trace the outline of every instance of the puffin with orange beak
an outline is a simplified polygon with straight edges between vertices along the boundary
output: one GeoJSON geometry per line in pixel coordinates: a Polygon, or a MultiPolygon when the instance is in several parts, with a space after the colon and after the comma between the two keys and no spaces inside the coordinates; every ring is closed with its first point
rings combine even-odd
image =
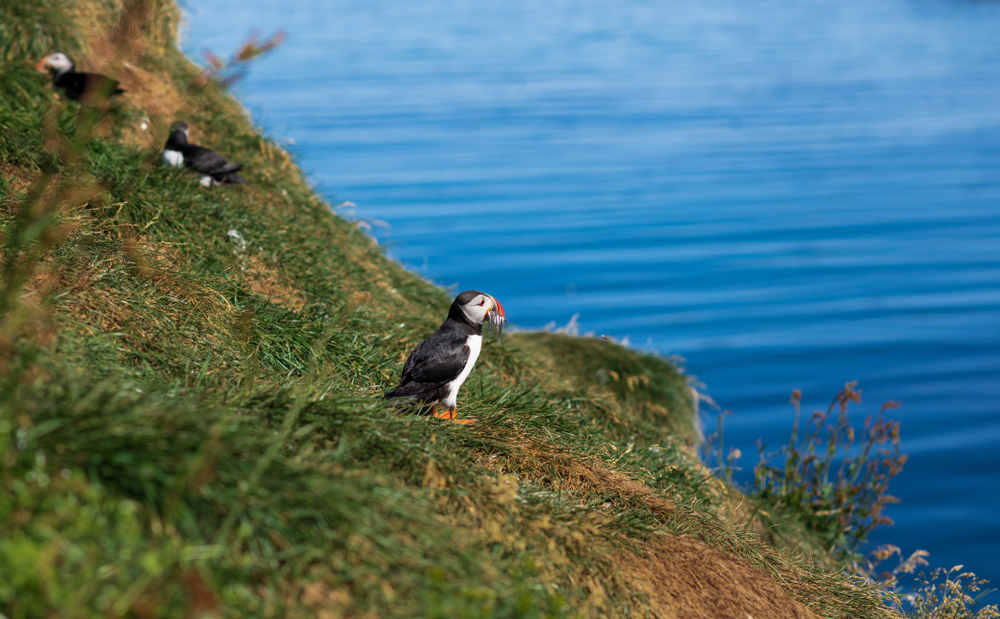
{"type": "Polygon", "coordinates": [[[506,319],[503,307],[494,297],[476,290],[469,290],[459,294],[451,305],[448,316],[440,328],[419,344],[405,361],[399,386],[383,395],[387,399],[398,399],[402,402],[409,401],[417,404],[419,413],[461,423],[471,423],[475,420],[456,420],[456,408],[458,391],[471,372],[480,354],[483,342],[483,327],[486,322],[489,336],[499,337],[506,319]],[[445,411],[437,412],[437,406],[443,407],[445,411]]]}
{"type": "Polygon", "coordinates": [[[69,99],[86,103],[97,103],[126,91],[118,87],[118,81],[103,75],[76,71],[74,62],[65,54],[61,52],[56,52],[44,57],[37,66],[38,71],[50,73],[53,79],[53,88],[61,92],[69,99]]]}

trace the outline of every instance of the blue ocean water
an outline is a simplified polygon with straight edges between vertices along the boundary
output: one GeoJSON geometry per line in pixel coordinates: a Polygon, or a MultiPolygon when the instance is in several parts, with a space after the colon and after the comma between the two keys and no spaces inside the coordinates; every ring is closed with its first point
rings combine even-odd
{"type": "Polygon", "coordinates": [[[878,530],[871,541],[930,551],[932,566],[964,566],[1000,585],[1000,294],[1000,3],[947,0],[658,1],[640,0],[337,1],[207,0],[189,8],[183,46],[195,59],[204,47],[226,55],[253,30],[288,32],[287,43],[257,64],[236,90],[258,124],[289,145],[320,190],[333,200],[357,203],[344,213],[369,221],[377,238],[406,266],[441,284],[488,291],[502,301],[512,322],[524,329],[566,324],[577,314],[580,328],[667,355],[681,354],[710,397],[735,413],[727,419],[726,442],[743,450],[744,480],[755,461],[757,437],[774,446],[786,440],[791,422],[790,391],[801,388],[806,409],[823,408],[845,381],[859,379],[865,400],[854,412],[858,423],[888,399],[904,402],[897,410],[909,463],[891,487],[902,503],[888,509],[896,525],[878,530]]]}

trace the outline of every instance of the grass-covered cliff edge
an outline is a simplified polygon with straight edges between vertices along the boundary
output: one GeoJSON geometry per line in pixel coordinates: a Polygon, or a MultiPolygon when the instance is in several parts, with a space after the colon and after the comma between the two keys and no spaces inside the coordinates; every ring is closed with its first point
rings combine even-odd
{"type": "Polygon", "coordinates": [[[451,299],[442,291],[390,261],[355,225],[331,213],[284,151],[256,130],[236,102],[175,49],[178,8],[169,0],[25,0],[0,6],[0,230],[3,249],[0,315],[0,614],[6,617],[602,617],[889,617],[878,597],[849,583],[829,557],[792,533],[763,537],[749,526],[740,496],[706,470],[691,450],[698,438],[691,387],[671,363],[603,341],[545,333],[516,333],[487,348],[461,394],[460,411],[479,422],[464,427],[386,409],[379,395],[395,381],[407,352],[441,322],[451,299]],[[176,118],[192,125],[192,139],[245,164],[250,187],[204,188],[185,172],[158,165],[167,127],[176,118]],[[119,78],[127,93],[108,109],[88,110],[56,96],[34,64],[55,49],[70,53],[81,67],[119,78]]]}

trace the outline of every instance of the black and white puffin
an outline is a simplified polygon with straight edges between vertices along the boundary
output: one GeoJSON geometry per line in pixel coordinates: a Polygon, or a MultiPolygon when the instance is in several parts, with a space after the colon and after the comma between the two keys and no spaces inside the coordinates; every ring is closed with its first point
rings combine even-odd
{"type": "Polygon", "coordinates": [[[470,423],[475,420],[455,420],[458,391],[471,372],[480,354],[483,341],[483,326],[486,321],[489,329],[499,335],[506,320],[503,307],[492,296],[476,290],[470,290],[461,293],[456,297],[443,324],[432,334],[418,345],[405,362],[399,386],[383,395],[387,399],[410,399],[418,404],[420,413],[462,423],[470,423]],[[445,412],[434,411],[439,404],[445,408],[445,412]]]}
{"type": "Polygon", "coordinates": [[[55,52],[43,58],[37,66],[38,71],[51,73],[53,80],[53,88],[61,92],[69,99],[86,103],[95,103],[126,92],[118,86],[118,81],[103,75],[76,71],[74,62],[65,54],[61,52],[55,52]]]}
{"type": "Polygon", "coordinates": [[[222,184],[248,184],[248,182],[235,172],[243,168],[243,164],[230,162],[213,150],[197,145],[188,143],[189,127],[185,122],[176,122],[171,125],[171,130],[163,152],[164,162],[168,165],[178,167],[184,165],[202,174],[201,185],[212,186],[222,184]]]}

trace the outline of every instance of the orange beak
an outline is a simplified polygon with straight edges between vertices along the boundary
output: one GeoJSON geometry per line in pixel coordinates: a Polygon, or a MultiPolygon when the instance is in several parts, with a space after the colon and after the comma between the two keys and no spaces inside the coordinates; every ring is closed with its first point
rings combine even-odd
{"type": "Polygon", "coordinates": [[[47,57],[41,60],[36,67],[36,70],[40,72],[47,72],[46,66],[47,57]]]}
{"type": "Polygon", "coordinates": [[[505,314],[504,310],[502,306],[494,297],[490,296],[491,300],[493,301],[494,307],[493,309],[498,312],[500,316],[506,320],[505,314]]]}

